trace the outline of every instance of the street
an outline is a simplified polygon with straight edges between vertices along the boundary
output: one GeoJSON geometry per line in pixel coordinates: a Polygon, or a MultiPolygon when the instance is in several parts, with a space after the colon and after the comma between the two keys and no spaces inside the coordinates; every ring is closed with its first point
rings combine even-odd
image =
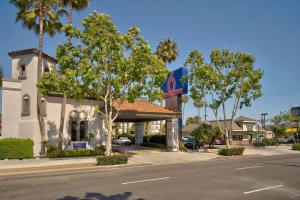
{"type": "Polygon", "coordinates": [[[46,173],[0,176],[0,199],[6,200],[27,199],[45,200],[49,199],[72,200],[79,200],[83,199],[92,200],[118,200],[135,199],[144,200],[159,199],[166,200],[183,199],[188,200],[203,199],[207,200],[222,199],[238,199],[273,200],[300,199],[300,155],[282,155],[280,156],[254,157],[248,158],[235,158],[220,160],[179,164],[135,166],[127,167],[114,167],[110,169],[93,169],[46,173]]]}

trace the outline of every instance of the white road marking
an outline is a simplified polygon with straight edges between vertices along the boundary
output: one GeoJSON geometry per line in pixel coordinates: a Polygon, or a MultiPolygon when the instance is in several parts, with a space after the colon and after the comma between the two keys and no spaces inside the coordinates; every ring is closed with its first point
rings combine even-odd
{"type": "Polygon", "coordinates": [[[261,166],[248,166],[250,167],[237,168],[234,170],[240,170],[249,169],[263,167],[261,166]]]}
{"type": "Polygon", "coordinates": [[[152,165],[131,166],[127,166],[129,167],[124,166],[120,167],[108,168],[86,167],[85,170],[79,170],[79,168],[70,169],[74,171],[66,171],[66,169],[62,169],[41,171],[33,171],[29,173],[27,172],[10,173],[4,174],[0,174],[0,179],[4,176],[12,175],[17,175],[17,177],[13,177],[12,179],[15,179],[20,177],[23,178],[34,178],[38,176],[36,175],[40,175],[37,177],[43,177],[51,175],[55,176],[57,175],[72,174],[83,173],[96,172],[117,170],[121,170],[135,168],[140,168],[156,166],[158,165],[150,164],[152,165]]]}
{"type": "Polygon", "coordinates": [[[171,178],[169,177],[164,177],[160,178],[148,179],[136,181],[128,182],[120,183],[124,185],[129,184],[137,183],[146,182],[152,181],[163,180],[171,178]]]}
{"type": "Polygon", "coordinates": [[[252,191],[244,192],[244,194],[248,194],[257,192],[262,191],[263,191],[276,188],[282,187],[284,185],[275,185],[277,186],[272,186],[264,188],[253,190],[252,191]]]}

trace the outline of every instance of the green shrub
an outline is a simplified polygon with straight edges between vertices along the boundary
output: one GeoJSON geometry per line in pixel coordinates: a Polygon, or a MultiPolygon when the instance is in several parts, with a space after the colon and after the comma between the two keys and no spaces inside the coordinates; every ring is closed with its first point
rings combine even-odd
{"type": "Polygon", "coordinates": [[[96,151],[94,150],[62,150],[64,151],[60,151],[59,157],[73,157],[88,156],[94,156],[96,155],[96,151]]]}
{"type": "Polygon", "coordinates": [[[254,146],[257,147],[265,147],[266,145],[267,144],[262,141],[258,141],[254,143],[254,146]]]}
{"type": "Polygon", "coordinates": [[[264,138],[263,140],[255,142],[254,145],[254,146],[258,147],[273,146],[278,145],[278,141],[274,139],[272,139],[264,138]]]}
{"type": "Polygon", "coordinates": [[[168,147],[164,144],[152,143],[142,143],[141,146],[149,147],[156,148],[165,149],[168,147]]]}
{"type": "Polygon", "coordinates": [[[52,158],[59,157],[59,156],[61,152],[57,147],[51,145],[47,145],[47,153],[46,157],[52,158]]]}
{"type": "Polygon", "coordinates": [[[104,155],[106,150],[106,146],[104,145],[99,145],[101,146],[97,146],[95,149],[96,153],[96,155],[101,156],[99,155],[104,155]]]}
{"type": "Polygon", "coordinates": [[[33,156],[33,147],[34,143],[31,139],[11,138],[3,138],[5,139],[0,139],[0,159],[17,159],[32,158],[33,156]]]}
{"type": "Polygon", "coordinates": [[[123,164],[127,164],[128,160],[128,156],[126,154],[122,154],[120,155],[104,156],[97,157],[97,164],[100,165],[110,165],[123,164]]]}
{"type": "Polygon", "coordinates": [[[187,149],[182,141],[181,143],[180,141],[179,146],[179,150],[183,152],[187,152],[187,149]]]}
{"type": "Polygon", "coordinates": [[[236,148],[232,148],[226,149],[228,148],[222,149],[220,149],[218,153],[220,155],[227,156],[242,155],[245,149],[244,147],[240,147],[236,148]]]}
{"type": "Polygon", "coordinates": [[[264,138],[263,141],[266,145],[267,146],[274,146],[278,145],[278,141],[274,139],[272,139],[264,138]]]}
{"type": "Polygon", "coordinates": [[[66,157],[72,157],[89,156],[94,156],[96,155],[96,151],[94,150],[60,150],[56,147],[52,146],[48,146],[47,151],[47,157],[51,158],[66,157]]]}
{"type": "Polygon", "coordinates": [[[300,144],[293,144],[292,146],[292,150],[295,150],[300,151],[300,144]]]}

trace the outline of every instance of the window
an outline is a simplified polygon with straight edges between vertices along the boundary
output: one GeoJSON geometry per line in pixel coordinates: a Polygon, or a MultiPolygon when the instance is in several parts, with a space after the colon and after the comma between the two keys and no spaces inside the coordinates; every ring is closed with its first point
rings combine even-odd
{"type": "Polygon", "coordinates": [[[84,140],[85,139],[86,131],[86,122],[85,121],[81,121],[80,124],[80,141],[84,140]]]}
{"type": "Polygon", "coordinates": [[[26,79],[26,66],[25,65],[21,65],[19,68],[19,77],[17,78],[22,79],[26,79]]]}
{"type": "Polygon", "coordinates": [[[45,66],[44,71],[45,72],[50,72],[50,70],[48,66],[45,66]]]}
{"type": "Polygon", "coordinates": [[[232,139],[235,140],[243,140],[243,135],[232,135],[232,139]]]}
{"type": "Polygon", "coordinates": [[[22,101],[22,116],[29,116],[30,114],[30,99],[29,95],[24,95],[22,101]]]}
{"type": "Polygon", "coordinates": [[[71,121],[71,141],[77,141],[77,122],[75,121],[71,121]]]}
{"type": "Polygon", "coordinates": [[[41,115],[45,117],[46,115],[46,103],[45,99],[41,99],[41,115]]]}

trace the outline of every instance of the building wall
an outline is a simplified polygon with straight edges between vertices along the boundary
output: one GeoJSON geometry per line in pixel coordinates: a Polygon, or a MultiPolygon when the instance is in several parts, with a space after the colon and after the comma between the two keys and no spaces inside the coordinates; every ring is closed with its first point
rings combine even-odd
{"type": "MultiPolygon", "coordinates": [[[[37,116],[37,76],[38,56],[33,53],[16,56],[12,57],[12,73],[11,78],[5,79],[3,81],[2,108],[2,137],[27,138],[33,139],[34,143],[34,154],[38,156],[41,148],[41,138],[37,116]],[[26,116],[22,116],[22,104],[24,95],[28,95],[30,100],[30,114],[26,116]],[[26,73],[26,78],[19,78],[20,66],[25,65],[26,73]]],[[[70,142],[70,112],[75,111],[81,113],[82,120],[86,121],[87,125],[86,133],[95,133],[95,142],[104,143],[106,133],[103,121],[96,112],[95,109],[96,102],[88,100],[77,102],[71,99],[68,99],[65,118],[64,129],[64,147],[67,148],[70,142]]],[[[46,133],[46,139],[56,144],[58,136],[60,121],[60,115],[62,99],[61,97],[45,97],[46,105],[46,115],[45,119],[46,133]]],[[[44,58],[43,61],[42,71],[47,68],[51,71],[52,67],[55,65],[50,59],[44,58]]]]}
{"type": "MultiPolygon", "coordinates": [[[[72,120],[71,116],[74,110],[80,115],[76,120],[81,121],[87,121],[87,129],[86,133],[92,133],[95,135],[95,139],[97,143],[104,144],[105,140],[106,130],[104,126],[104,120],[101,119],[100,114],[96,113],[95,106],[98,104],[94,101],[89,100],[85,100],[78,102],[72,99],[68,99],[66,107],[64,128],[63,133],[64,141],[63,139],[64,148],[68,148],[71,138],[71,133],[70,125],[72,120]]],[[[47,105],[46,103],[47,116],[45,117],[46,129],[46,138],[50,143],[57,144],[59,130],[62,99],[61,97],[52,97],[50,96],[46,98],[47,105]]]]}
{"type": "Polygon", "coordinates": [[[12,137],[19,137],[19,124],[21,116],[21,81],[17,80],[9,79],[3,79],[2,84],[3,84],[2,89],[2,132],[1,137],[5,138],[12,137]]]}

